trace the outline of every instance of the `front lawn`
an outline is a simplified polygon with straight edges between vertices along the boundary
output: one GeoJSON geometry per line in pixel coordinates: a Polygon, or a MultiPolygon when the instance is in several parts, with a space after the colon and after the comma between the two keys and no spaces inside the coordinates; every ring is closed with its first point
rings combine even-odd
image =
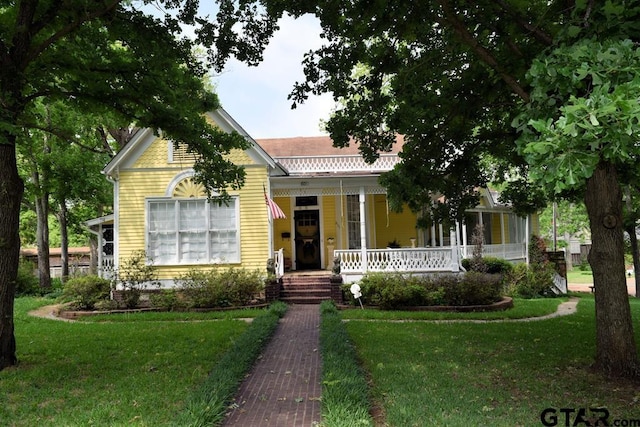
{"type": "MultiPolygon", "coordinates": [[[[413,322],[407,323],[351,320],[345,325],[371,378],[373,399],[384,412],[385,426],[462,426],[480,425],[503,426],[542,426],[541,413],[547,408],[555,408],[560,425],[564,425],[566,412],[561,413],[560,408],[575,409],[574,418],[580,408],[606,407],[610,413],[610,426],[615,419],[640,420],[640,390],[637,385],[622,381],[608,381],[588,370],[595,350],[594,299],[585,296],[580,302],[577,314],[548,320],[529,322],[453,323],[413,322]]],[[[633,299],[631,303],[635,318],[640,319],[640,301],[633,299]]],[[[572,417],[569,425],[575,425],[572,417]]]]}
{"type": "Polygon", "coordinates": [[[203,382],[212,368],[223,354],[248,327],[248,322],[232,319],[190,322],[173,321],[133,322],[117,322],[121,317],[111,316],[109,322],[95,323],[55,321],[28,316],[27,312],[51,301],[32,298],[17,298],[16,303],[16,335],[20,365],[0,371],[0,420],[4,426],[82,426],[99,425],[122,426],[126,425],[147,426],[167,425],[184,406],[185,400],[195,388],[203,382]]]}
{"type": "Polygon", "coordinates": [[[592,272],[589,270],[580,270],[575,268],[567,272],[567,279],[568,283],[583,284],[593,284],[593,279],[592,272]]]}
{"type": "Polygon", "coordinates": [[[515,298],[513,308],[507,310],[480,312],[467,312],[423,311],[381,310],[374,308],[367,308],[363,309],[356,307],[341,311],[342,319],[396,320],[493,320],[516,319],[544,316],[553,313],[557,310],[559,304],[567,300],[567,298],[547,298],[527,299],[515,298]]]}

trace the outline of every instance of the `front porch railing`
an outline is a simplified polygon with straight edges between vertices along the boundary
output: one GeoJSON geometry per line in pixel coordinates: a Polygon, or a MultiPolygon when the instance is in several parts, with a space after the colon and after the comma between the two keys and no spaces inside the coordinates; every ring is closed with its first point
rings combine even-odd
{"type": "Polygon", "coordinates": [[[444,247],[440,248],[366,249],[366,259],[363,261],[363,251],[359,249],[353,250],[334,250],[334,256],[340,259],[341,274],[355,273],[393,271],[402,272],[446,272],[459,271],[458,258],[451,247],[444,247]]]}
{"type": "MultiPolygon", "coordinates": [[[[517,260],[526,260],[526,247],[525,243],[509,243],[507,244],[487,244],[482,246],[482,253],[484,257],[494,257],[512,261],[517,260]]],[[[468,246],[462,249],[463,257],[468,258],[472,257],[473,253],[473,246],[468,246]]]]}

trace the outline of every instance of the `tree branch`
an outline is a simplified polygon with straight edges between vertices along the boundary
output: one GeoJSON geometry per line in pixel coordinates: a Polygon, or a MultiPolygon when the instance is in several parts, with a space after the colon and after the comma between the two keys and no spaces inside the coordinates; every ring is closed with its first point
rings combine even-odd
{"type": "MultiPolygon", "coordinates": [[[[104,6],[104,7],[83,15],[79,15],[77,20],[69,23],[65,26],[53,34],[37,46],[30,50],[28,55],[25,56],[24,63],[20,65],[24,67],[45,50],[59,40],[71,33],[85,23],[105,15],[113,10],[122,0],[112,0],[104,6]]],[[[38,21],[32,23],[26,28],[37,29],[41,29],[46,25],[45,18],[49,16],[49,12],[55,12],[55,6],[54,4],[50,10],[38,21]]]]}
{"type": "Polygon", "coordinates": [[[51,126],[44,127],[39,125],[35,123],[23,123],[22,126],[26,128],[38,130],[57,137],[63,140],[67,141],[80,147],[85,150],[90,151],[97,154],[112,154],[111,150],[107,151],[94,147],[89,146],[84,144],[77,138],[51,126]]]}
{"type": "Polygon", "coordinates": [[[462,42],[469,46],[472,50],[479,58],[483,62],[496,71],[505,83],[510,87],[513,92],[526,102],[531,98],[528,93],[513,76],[506,72],[500,65],[489,50],[480,44],[476,38],[471,34],[452,9],[449,0],[438,0],[444,14],[445,19],[451,26],[457,35],[461,38],[462,42]]]}
{"type": "Polygon", "coordinates": [[[527,21],[521,14],[516,11],[509,5],[503,0],[494,0],[497,5],[513,18],[515,22],[529,33],[537,40],[543,44],[547,46],[551,46],[553,44],[553,40],[552,36],[545,32],[537,26],[527,21]]]}

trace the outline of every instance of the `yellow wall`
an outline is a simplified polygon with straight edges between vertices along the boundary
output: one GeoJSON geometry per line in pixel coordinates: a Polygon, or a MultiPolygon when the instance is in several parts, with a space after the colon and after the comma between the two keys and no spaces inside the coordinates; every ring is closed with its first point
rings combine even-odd
{"type": "Polygon", "coordinates": [[[389,211],[387,215],[386,195],[373,195],[373,209],[375,221],[375,233],[376,237],[375,248],[386,248],[390,242],[395,241],[399,243],[401,247],[411,247],[411,238],[417,238],[416,221],[416,215],[406,208],[400,213],[389,211]]]}
{"type": "Polygon", "coordinates": [[[293,228],[293,217],[292,206],[290,197],[277,197],[273,199],[283,211],[287,218],[283,219],[277,219],[273,220],[274,233],[273,235],[274,245],[273,250],[276,251],[283,247],[284,257],[292,259],[292,246],[295,236],[293,228]],[[283,237],[282,233],[289,233],[289,237],[283,237]]]}
{"type": "MultiPolygon", "coordinates": [[[[168,143],[157,138],[138,159],[131,169],[119,171],[119,204],[117,213],[119,225],[119,256],[120,262],[132,256],[135,251],[145,250],[146,199],[150,197],[164,197],[168,186],[175,177],[192,166],[186,162],[168,164],[168,143]]],[[[236,150],[229,156],[238,164],[245,164],[246,178],[245,185],[241,191],[230,191],[230,195],[239,197],[241,263],[236,266],[252,269],[265,269],[268,256],[268,241],[267,237],[268,227],[267,213],[264,200],[263,185],[268,185],[267,166],[253,165],[249,157],[242,151],[236,150]]],[[[175,266],[157,266],[160,279],[173,279],[193,268],[207,268],[216,266],[194,264],[175,266]]]]}
{"type": "MultiPolygon", "coordinates": [[[[501,232],[502,234],[501,214],[499,213],[491,213],[491,244],[502,244],[501,237],[502,239],[501,232]]],[[[505,233],[508,233],[508,230],[505,229],[505,233]]],[[[506,222],[505,225],[506,227],[506,222]]]]}

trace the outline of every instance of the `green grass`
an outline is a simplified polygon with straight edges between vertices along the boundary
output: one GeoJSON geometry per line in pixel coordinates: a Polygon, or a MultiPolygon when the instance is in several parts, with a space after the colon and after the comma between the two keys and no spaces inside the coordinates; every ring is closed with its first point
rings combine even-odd
{"type": "Polygon", "coordinates": [[[355,349],[350,341],[346,329],[334,304],[328,301],[321,303],[320,346],[322,361],[322,427],[330,427],[373,426],[373,420],[369,412],[370,404],[366,376],[358,362],[355,349]]]}
{"type": "Polygon", "coordinates": [[[223,421],[226,410],[240,384],[278,325],[279,319],[287,312],[287,305],[281,302],[271,304],[268,311],[263,311],[261,315],[255,318],[245,333],[240,336],[214,367],[204,383],[189,397],[185,409],[177,416],[173,425],[200,427],[217,425],[223,421]]]}
{"type": "Polygon", "coordinates": [[[569,283],[584,284],[592,284],[593,280],[592,271],[584,271],[577,269],[573,269],[567,272],[567,279],[569,283]]]}
{"type": "Polygon", "coordinates": [[[19,366],[0,371],[0,416],[3,426],[88,426],[92,425],[127,426],[151,426],[166,425],[185,404],[185,398],[204,381],[211,369],[248,327],[247,322],[236,320],[222,320],[214,322],[116,322],[116,315],[107,323],[64,322],[37,318],[27,315],[28,311],[52,302],[44,299],[17,298],[15,318],[19,366]]]}
{"type": "Polygon", "coordinates": [[[196,321],[219,320],[244,319],[253,318],[265,312],[265,308],[248,308],[242,309],[197,312],[181,311],[171,312],[138,312],[128,313],[100,314],[81,317],[82,322],[117,322],[121,323],[128,322],[176,321],[196,321]]]}
{"type": "MultiPolygon", "coordinates": [[[[383,410],[387,426],[461,426],[480,425],[503,426],[540,426],[540,413],[546,408],[574,408],[607,407],[611,413],[610,422],[614,419],[640,419],[640,391],[636,385],[621,381],[609,381],[589,371],[595,350],[594,299],[584,296],[575,315],[535,322],[505,323],[445,323],[414,322],[408,323],[351,321],[346,323],[347,330],[357,349],[359,357],[371,377],[373,398],[383,410]]],[[[634,317],[640,319],[640,301],[631,299],[634,317]]]]}
{"type": "MultiPolygon", "coordinates": [[[[336,315],[323,320],[323,386],[323,422],[327,426],[371,425],[366,413],[372,405],[380,409],[385,426],[540,426],[540,414],[546,407],[571,408],[607,407],[611,419],[640,419],[640,389],[637,384],[606,380],[588,370],[595,351],[594,296],[583,295],[576,315],[534,322],[459,323],[359,321],[340,322],[336,315]],[[364,380],[371,384],[368,394],[363,391],[364,380]],[[372,402],[361,397],[370,394],[372,402]],[[333,353],[326,352],[327,342],[333,353]]],[[[7,426],[86,426],[95,425],[126,426],[197,425],[200,420],[220,419],[220,410],[210,411],[210,404],[222,409],[240,374],[227,372],[236,364],[235,355],[262,339],[246,333],[251,327],[244,321],[228,319],[189,322],[172,320],[190,320],[127,315],[109,316],[108,321],[67,323],[31,317],[25,313],[49,301],[41,299],[19,298],[16,302],[16,332],[20,365],[0,372],[0,421],[7,426]]],[[[540,315],[554,310],[560,299],[515,301],[521,311],[540,315]]],[[[373,310],[347,310],[339,315],[377,316],[381,312],[373,310]]],[[[635,323],[640,319],[640,300],[630,299],[635,323]]],[[[446,314],[467,319],[477,314],[446,314]]],[[[412,316],[424,313],[404,312],[393,316],[412,316]]],[[[226,313],[232,317],[252,317],[245,314],[226,313]]]]}
{"type": "Polygon", "coordinates": [[[541,316],[555,312],[558,306],[561,302],[566,301],[566,298],[550,298],[528,299],[520,299],[516,298],[514,301],[514,308],[508,310],[491,312],[479,312],[463,313],[449,312],[415,311],[365,309],[355,308],[341,311],[342,319],[394,320],[453,320],[451,319],[484,320],[516,319],[541,316]]]}

